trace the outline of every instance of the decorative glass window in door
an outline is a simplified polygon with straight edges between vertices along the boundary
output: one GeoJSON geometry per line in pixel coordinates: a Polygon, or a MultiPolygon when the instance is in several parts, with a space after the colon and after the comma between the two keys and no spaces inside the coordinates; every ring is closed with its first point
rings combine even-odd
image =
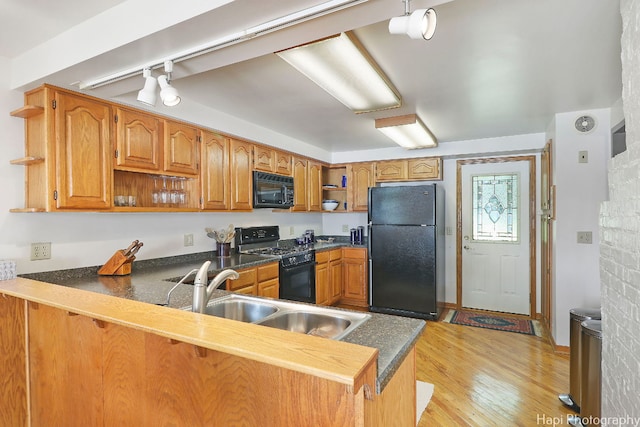
{"type": "Polygon", "coordinates": [[[477,175],[472,177],[473,218],[472,223],[472,238],[476,241],[512,242],[518,242],[519,238],[518,232],[519,216],[519,177],[518,173],[508,174],[477,175]]]}

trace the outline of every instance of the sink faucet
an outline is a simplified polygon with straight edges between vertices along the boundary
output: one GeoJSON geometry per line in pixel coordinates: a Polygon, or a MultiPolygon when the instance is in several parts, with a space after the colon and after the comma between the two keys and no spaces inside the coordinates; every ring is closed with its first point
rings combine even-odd
{"type": "Polygon", "coordinates": [[[205,261],[198,271],[194,281],[194,290],[192,306],[192,312],[204,313],[207,304],[214,290],[220,286],[227,279],[233,280],[239,278],[239,274],[235,271],[230,269],[223,270],[214,277],[211,282],[207,285],[208,279],[208,269],[212,261],[205,261]]]}

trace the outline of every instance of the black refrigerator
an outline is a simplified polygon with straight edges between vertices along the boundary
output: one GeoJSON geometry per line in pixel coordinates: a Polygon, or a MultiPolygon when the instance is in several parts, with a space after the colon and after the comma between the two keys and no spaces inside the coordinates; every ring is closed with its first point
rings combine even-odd
{"type": "Polygon", "coordinates": [[[437,320],[441,313],[444,301],[444,190],[435,184],[430,185],[374,187],[369,189],[368,209],[369,231],[369,294],[371,311],[426,319],[437,320]]]}

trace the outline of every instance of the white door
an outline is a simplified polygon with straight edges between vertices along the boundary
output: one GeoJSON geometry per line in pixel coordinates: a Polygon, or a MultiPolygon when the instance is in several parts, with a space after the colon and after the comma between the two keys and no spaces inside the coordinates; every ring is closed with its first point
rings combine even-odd
{"type": "Polygon", "coordinates": [[[494,163],[466,164],[462,166],[461,174],[462,266],[462,307],[530,315],[530,254],[528,221],[529,217],[529,171],[530,163],[526,161],[512,161],[514,162],[494,163]]]}

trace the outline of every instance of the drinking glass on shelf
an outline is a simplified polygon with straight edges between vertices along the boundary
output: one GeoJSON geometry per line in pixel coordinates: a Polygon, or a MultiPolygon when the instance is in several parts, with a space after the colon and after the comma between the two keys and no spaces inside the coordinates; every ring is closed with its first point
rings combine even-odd
{"type": "Polygon", "coordinates": [[[178,181],[177,183],[178,178],[172,176],[171,181],[170,202],[170,203],[174,206],[178,205],[179,201],[179,196],[178,181]]]}
{"type": "Polygon", "coordinates": [[[186,204],[187,199],[187,195],[184,189],[184,182],[186,178],[181,178],[180,181],[180,188],[178,194],[178,202],[180,206],[185,206],[186,204]]]}
{"type": "Polygon", "coordinates": [[[164,205],[168,204],[170,200],[170,194],[166,181],[167,177],[163,175],[162,179],[163,183],[162,185],[162,189],[160,191],[160,202],[163,206],[164,205]]]}
{"type": "Polygon", "coordinates": [[[153,177],[153,182],[154,187],[152,193],[152,205],[154,206],[158,206],[160,202],[160,193],[157,187],[157,183],[158,179],[157,177],[153,177]]]}

